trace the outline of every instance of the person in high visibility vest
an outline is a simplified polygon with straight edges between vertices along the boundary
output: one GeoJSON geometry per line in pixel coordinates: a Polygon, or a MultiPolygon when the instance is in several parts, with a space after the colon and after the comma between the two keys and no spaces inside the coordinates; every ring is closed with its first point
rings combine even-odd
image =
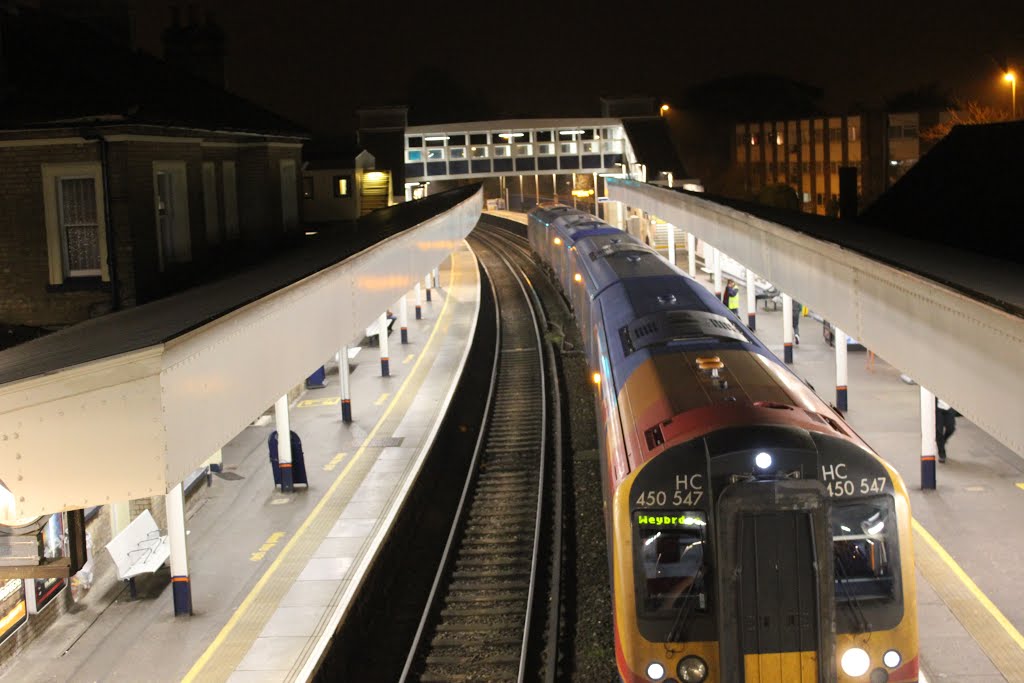
{"type": "Polygon", "coordinates": [[[723,291],[722,298],[723,303],[728,307],[731,312],[738,316],[739,314],[739,302],[740,300],[738,287],[733,279],[728,279],[726,286],[723,291]]]}

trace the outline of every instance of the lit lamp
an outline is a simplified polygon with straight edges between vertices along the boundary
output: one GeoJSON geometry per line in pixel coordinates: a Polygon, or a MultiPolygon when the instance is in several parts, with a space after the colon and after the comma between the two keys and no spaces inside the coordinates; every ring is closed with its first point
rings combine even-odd
{"type": "Polygon", "coordinates": [[[670,107],[668,104],[662,104],[660,108],[660,115],[664,116],[668,111],[669,111],[670,107]]]}
{"type": "Polygon", "coordinates": [[[1011,84],[1011,99],[1012,113],[1011,118],[1016,120],[1016,106],[1015,102],[1016,84],[1016,74],[1011,70],[1007,70],[1003,77],[1003,80],[1011,84]]]}

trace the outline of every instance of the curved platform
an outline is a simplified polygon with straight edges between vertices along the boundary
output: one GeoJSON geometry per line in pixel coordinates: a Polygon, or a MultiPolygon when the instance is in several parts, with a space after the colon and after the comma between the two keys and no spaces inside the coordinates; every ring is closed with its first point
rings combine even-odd
{"type": "Polygon", "coordinates": [[[440,286],[423,308],[424,320],[410,320],[408,346],[392,339],[392,377],[380,377],[377,348],[362,348],[352,361],[353,424],[341,423],[337,375],[329,374],[326,388],[306,391],[292,406],[292,428],[302,437],[310,488],[283,495],[273,488],[265,444],[272,427],[249,427],[224,447],[224,473],[192,506],[187,521],[196,614],[190,618],[173,618],[165,576],[141,586],[141,600],[131,602],[111,577],[98,577],[80,613],[62,616],[45,635],[21,652],[0,676],[0,681],[171,681],[305,681],[348,608],[426,454],[448,406],[472,341],[480,302],[480,282],[475,258],[464,243],[441,268],[440,286]]]}

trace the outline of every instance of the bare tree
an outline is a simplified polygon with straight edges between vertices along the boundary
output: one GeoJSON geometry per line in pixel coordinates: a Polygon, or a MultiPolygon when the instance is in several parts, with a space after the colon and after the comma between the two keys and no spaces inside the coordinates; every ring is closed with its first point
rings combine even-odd
{"type": "Polygon", "coordinates": [[[971,125],[1002,122],[1011,120],[1010,113],[1006,110],[981,104],[976,101],[958,101],[955,107],[948,108],[949,119],[941,122],[931,127],[921,131],[921,138],[928,141],[937,141],[943,138],[957,125],[971,125]]]}

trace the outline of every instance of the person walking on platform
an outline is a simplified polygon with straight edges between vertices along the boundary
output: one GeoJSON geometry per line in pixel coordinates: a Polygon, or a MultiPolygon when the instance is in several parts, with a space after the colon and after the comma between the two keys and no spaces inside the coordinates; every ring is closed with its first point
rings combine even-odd
{"type": "Polygon", "coordinates": [[[792,325],[795,345],[799,345],[800,341],[799,336],[799,325],[802,309],[802,304],[794,299],[792,302],[792,325]]]}
{"type": "Polygon", "coordinates": [[[946,453],[945,444],[955,431],[956,427],[956,415],[948,403],[940,399],[936,399],[936,415],[935,419],[936,435],[936,441],[938,449],[938,457],[940,464],[946,461],[946,453]]]}
{"type": "Polygon", "coordinates": [[[730,311],[738,317],[739,315],[739,289],[735,282],[730,277],[727,282],[722,294],[722,302],[728,307],[730,311]]]}

